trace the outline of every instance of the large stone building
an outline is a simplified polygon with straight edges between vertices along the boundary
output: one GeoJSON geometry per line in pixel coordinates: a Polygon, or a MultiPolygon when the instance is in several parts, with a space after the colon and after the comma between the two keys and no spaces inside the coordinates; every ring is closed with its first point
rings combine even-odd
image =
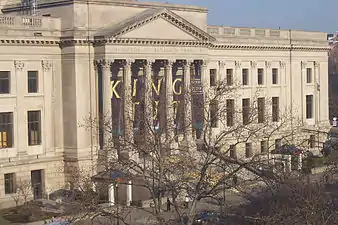
{"type": "MultiPolygon", "coordinates": [[[[256,28],[213,26],[207,26],[207,9],[193,6],[139,2],[135,0],[40,0],[34,11],[35,16],[29,16],[30,7],[23,7],[18,0],[1,1],[2,13],[0,20],[0,119],[0,202],[10,201],[10,197],[15,191],[15,186],[21,180],[32,180],[35,197],[65,187],[67,180],[63,167],[69,162],[90,166],[97,158],[100,141],[95,132],[80,125],[88,115],[97,116],[100,110],[106,112],[111,109],[111,92],[116,82],[130,92],[128,84],[134,76],[142,74],[149,78],[152,72],[160,73],[165,77],[182,67],[187,75],[191,72],[198,75],[204,89],[208,89],[215,80],[227,77],[241,81],[243,85],[242,98],[251,98],[254,90],[259,87],[263,97],[275,97],[280,108],[284,107],[295,108],[295,112],[310,130],[328,126],[328,46],[326,33],[291,30],[279,30],[256,28]],[[122,76],[124,80],[123,84],[119,80],[122,76]]],[[[171,88],[173,80],[167,79],[164,85],[171,88]]],[[[236,99],[235,105],[241,108],[242,100],[236,99]]],[[[132,129],[130,124],[125,124],[126,129],[132,129]]]]}

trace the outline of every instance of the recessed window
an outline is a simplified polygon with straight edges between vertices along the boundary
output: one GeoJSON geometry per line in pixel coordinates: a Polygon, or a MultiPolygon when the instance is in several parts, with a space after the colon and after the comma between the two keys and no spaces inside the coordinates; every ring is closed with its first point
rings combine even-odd
{"type": "Polygon", "coordinates": [[[28,71],[28,93],[37,93],[38,91],[38,71],[28,71]]]}
{"type": "Polygon", "coordinates": [[[5,113],[0,113],[0,148],[9,148],[13,147],[13,113],[11,112],[3,112],[5,113]]]}
{"type": "Polygon", "coordinates": [[[234,125],[234,116],[235,108],[235,104],[233,99],[230,99],[226,100],[226,111],[227,115],[226,113],[227,119],[227,126],[229,126],[229,127],[234,125]]]}
{"type": "Polygon", "coordinates": [[[275,149],[279,149],[281,146],[281,139],[275,139],[275,149]]]}
{"type": "Polygon", "coordinates": [[[242,71],[242,85],[248,85],[249,83],[248,69],[247,68],[243,68],[242,71]]]}
{"type": "Polygon", "coordinates": [[[258,123],[263,123],[265,120],[265,98],[258,98],[258,123]]]}
{"type": "Polygon", "coordinates": [[[306,118],[309,119],[313,118],[313,95],[306,95],[306,118]]]}
{"type": "Polygon", "coordinates": [[[307,68],[306,71],[306,79],[307,83],[312,83],[313,81],[313,79],[312,68],[307,68]]]}
{"type": "Polygon", "coordinates": [[[272,68],[272,84],[278,84],[278,69],[276,68],[272,68]]]}
{"type": "Polygon", "coordinates": [[[8,174],[4,174],[4,178],[5,184],[4,182],[5,189],[4,187],[5,191],[5,194],[11,194],[16,193],[15,181],[16,177],[15,179],[15,174],[13,173],[6,173],[8,174]]]}
{"type": "Polygon", "coordinates": [[[9,94],[10,92],[10,72],[8,71],[0,71],[0,94],[9,94]]]}
{"type": "Polygon", "coordinates": [[[253,156],[252,148],[252,144],[250,143],[245,143],[245,154],[246,158],[249,158],[253,156]]]}
{"type": "Polygon", "coordinates": [[[264,69],[262,68],[258,68],[257,71],[257,79],[258,85],[263,85],[263,84],[264,80],[263,82],[264,76],[264,69]]]}
{"type": "Polygon", "coordinates": [[[236,146],[234,145],[230,145],[229,150],[230,154],[230,158],[236,159],[237,157],[236,146]]]}
{"type": "Polygon", "coordinates": [[[227,69],[226,72],[226,80],[228,86],[233,85],[233,69],[227,69]]]}
{"type": "Polygon", "coordinates": [[[275,122],[279,121],[279,97],[272,97],[272,121],[275,122]]]}
{"type": "Polygon", "coordinates": [[[29,146],[36,145],[40,145],[41,143],[41,111],[28,111],[28,142],[29,146]]]}
{"type": "Polygon", "coordinates": [[[212,128],[216,128],[218,124],[218,102],[216,101],[212,101],[210,104],[210,114],[211,126],[212,128]]]}
{"type": "Polygon", "coordinates": [[[266,140],[262,141],[261,142],[261,153],[265,153],[268,152],[268,145],[266,140]]]}
{"type": "Polygon", "coordinates": [[[242,117],[243,123],[244,125],[249,124],[250,118],[250,99],[248,98],[244,99],[242,99],[242,117]]]}
{"type": "Polygon", "coordinates": [[[216,76],[217,70],[215,69],[210,69],[210,86],[212,87],[216,86],[216,76]]]}

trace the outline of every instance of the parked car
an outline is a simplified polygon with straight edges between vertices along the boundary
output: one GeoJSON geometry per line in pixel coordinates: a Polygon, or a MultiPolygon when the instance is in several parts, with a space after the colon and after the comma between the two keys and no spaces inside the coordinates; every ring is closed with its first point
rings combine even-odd
{"type": "MultiPolygon", "coordinates": [[[[212,225],[216,224],[219,220],[219,214],[215,212],[209,211],[203,211],[203,212],[196,214],[194,220],[193,225],[212,225]]],[[[188,220],[188,218],[186,215],[183,219],[184,224],[187,224],[188,220]]]]}

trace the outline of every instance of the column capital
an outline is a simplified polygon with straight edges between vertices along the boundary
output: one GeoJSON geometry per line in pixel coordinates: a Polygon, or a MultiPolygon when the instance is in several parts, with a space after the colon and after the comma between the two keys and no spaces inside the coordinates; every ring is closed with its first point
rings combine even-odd
{"type": "Polygon", "coordinates": [[[168,67],[172,67],[173,65],[176,61],[176,59],[167,59],[166,62],[166,66],[168,67]]]}
{"type": "Polygon", "coordinates": [[[281,68],[285,68],[286,64],[285,61],[280,61],[279,63],[281,68]]]}
{"type": "Polygon", "coordinates": [[[255,61],[250,61],[251,66],[252,68],[256,68],[257,64],[257,62],[255,61]]]}
{"type": "Polygon", "coordinates": [[[153,58],[147,58],[146,61],[146,65],[148,65],[148,66],[153,64],[153,62],[154,64],[156,60],[153,58]]]}
{"type": "Polygon", "coordinates": [[[314,68],[319,68],[320,64],[319,62],[314,61],[314,68]]]}
{"type": "Polygon", "coordinates": [[[103,60],[96,60],[96,64],[101,66],[102,68],[106,69],[110,69],[112,63],[114,63],[114,60],[111,60],[105,59],[103,60]]]}
{"type": "Polygon", "coordinates": [[[42,60],[41,63],[43,70],[43,71],[47,72],[50,71],[50,70],[52,66],[52,65],[51,61],[46,60],[42,60]]]}
{"type": "Polygon", "coordinates": [[[265,64],[266,68],[270,68],[271,66],[271,62],[269,61],[265,61],[265,64]]]}
{"type": "Polygon", "coordinates": [[[201,62],[201,66],[205,68],[207,67],[210,61],[208,60],[202,60],[201,62]]]}
{"type": "Polygon", "coordinates": [[[125,67],[131,67],[131,66],[135,61],[135,59],[127,58],[129,59],[125,59],[123,65],[125,67]]]}
{"type": "Polygon", "coordinates": [[[225,61],[219,61],[219,65],[221,68],[225,67],[225,63],[226,65],[225,61]]]}
{"type": "Polygon", "coordinates": [[[184,68],[186,69],[190,68],[191,64],[195,61],[194,60],[188,59],[186,61],[185,59],[184,68]]]}
{"type": "Polygon", "coordinates": [[[304,61],[302,61],[301,64],[301,68],[304,69],[306,68],[307,63],[304,61]]]}
{"type": "Polygon", "coordinates": [[[235,61],[235,65],[236,69],[239,69],[241,66],[241,62],[239,61],[235,61]]]}
{"type": "Polygon", "coordinates": [[[24,62],[23,62],[19,60],[15,60],[14,62],[14,66],[16,70],[21,70],[19,71],[23,70],[24,66],[24,62]]]}

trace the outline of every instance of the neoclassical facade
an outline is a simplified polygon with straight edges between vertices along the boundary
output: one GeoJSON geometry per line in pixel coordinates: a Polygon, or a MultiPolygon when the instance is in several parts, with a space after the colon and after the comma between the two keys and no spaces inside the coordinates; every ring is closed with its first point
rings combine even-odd
{"type": "MultiPolygon", "coordinates": [[[[167,108],[169,110],[184,110],[183,120],[189,119],[192,113],[189,106],[179,103],[182,87],[193,86],[197,93],[209,90],[217,80],[228,79],[242,83],[241,98],[234,101],[236,107],[242,107],[242,99],[253,98],[258,89],[262,97],[275,98],[280,108],[294,108],[296,116],[301,118],[305,127],[309,129],[325,129],[329,126],[328,109],[328,46],[326,33],[291,30],[278,30],[254,28],[214,26],[207,26],[207,8],[192,6],[139,2],[134,0],[79,0],[65,1],[57,0],[39,1],[36,16],[28,16],[26,10],[13,0],[1,5],[3,14],[0,18],[0,107],[0,177],[0,200],[4,204],[10,202],[16,186],[23,180],[28,180],[32,183],[35,198],[67,186],[67,175],[64,169],[71,164],[85,165],[92,174],[96,173],[94,165],[100,150],[100,139],[96,132],[81,125],[88,116],[96,117],[101,113],[112,113],[116,126],[116,132],[134,133],[129,131],[138,126],[131,120],[124,120],[118,115],[127,113],[131,119],[138,116],[140,102],[150,105],[142,96],[153,95],[159,110],[164,105],[176,103],[177,107],[167,108]],[[150,88],[139,88],[148,84],[150,88]]],[[[163,127],[167,124],[155,116],[155,126],[163,127]]],[[[194,134],[186,138],[194,139],[194,134]]],[[[216,126],[215,131],[223,128],[216,126]]],[[[167,115],[175,115],[170,111],[167,115]]]]}

